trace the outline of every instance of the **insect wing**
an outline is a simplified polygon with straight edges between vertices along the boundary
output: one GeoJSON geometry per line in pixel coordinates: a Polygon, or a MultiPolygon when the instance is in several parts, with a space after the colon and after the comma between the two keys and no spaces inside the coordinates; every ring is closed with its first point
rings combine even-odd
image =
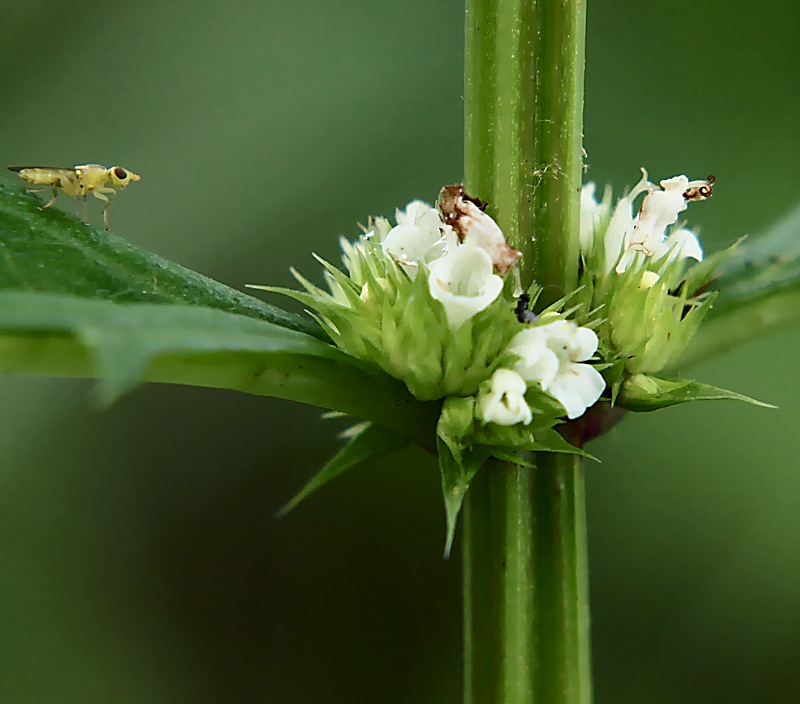
{"type": "Polygon", "coordinates": [[[7,169],[13,172],[20,172],[24,170],[34,170],[58,172],[75,172],[75,167],[33,166],[8,166],[7,169]]]}

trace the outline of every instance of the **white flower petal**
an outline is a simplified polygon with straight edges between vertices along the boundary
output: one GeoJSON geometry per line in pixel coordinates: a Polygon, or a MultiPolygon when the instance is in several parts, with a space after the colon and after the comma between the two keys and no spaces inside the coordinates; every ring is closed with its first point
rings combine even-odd
{"type": "Polygon", "coordinates": [[[444,224],[437,210],[422,201],[417,200],[409,203],[405,211],[396,210],[397,225],[381,237],[384,250],[401,264],[410,274],[415,275],[420,263],[439,257],[446,252],[448,241],[444,224]]]}
{"type": "Polygon", "coordinates": [[[581,192],[580,207],[580,243],[581,249],[584,253],[588,253],[592,248],[594,241],[594,234],[599,222],[606,216],[609,208],[608,202],[598,202],[596,198],[596,184],[592,182],[583,185],[581,192]]]}
{"type": "Polygon", "coordinates": [[[401,263],[417,263],[429,248],[435,244],[439,237],[431,237],[429,233],[424,231],[412,224],[401,224],[392,228],[383,241],[383,249],[390,254],[401,263]]]}
{"type": "Polygon", "coordinates": [[[491,388],[493,392],[506,394],[507,393],[519,395],[524,395],[527,389],[527,385],[524,379],[517,373],[509,369],[498,369],[493,374],[491,380],[491,388]]]}
{"type": "Polygon", "coordinates": [[[462,186],[446,186],[441,191],[439,204],[445,221],[452,226],[463,244],[479,247],[486,250],[498,272],[503,275],[515,265],[522,253],[508,245],[505,236],[497,223],[477,205],[473,199],[466,195],[462,186]]]}
{"type": "Polygon", "coordinates": [[[547,346],[552,350],[564,361],[584,361],[592,356],[596,352],[599,341],[595,332],[589,328],[579,327],[575,322],[562,319],[549,324],[544,325],[540,328],[548,337],[547,346]]]}
{"type": "Polygon", "coordinates": [[[606,268],[608,272],[614,267],[623,251],[628,248],[634,228],[633,202],[642,193],[649,190],[654,186],[649,182],[646,170],[642,169],[642,178],[628,194],[619,200],[612,215],[605,236],[606,268]]]}
{"type": "Polygon", "coordinates": [[[508,347],[509,351],[520,357],[514,368],[526,381],[539,383],[545,389],[558,372],[559,362],[557,355],[547,346],[547,335],[542,326],[527,329],[522,331],[515,336],[508,347]]]}
{"type": "Polygon", "coordinates": [[[668,261],[672,261],[676,259],[691,258],[702,262],[704,254],[702,247],[698,238],[690,229],[682,228],[672,233],[656,251],[653,258],[659,258],[668,253],[668,261]]]}
{"type": "Polygon", "coordinates": [[[526,384],[520,375],[510,369],[497,369],[491,379],[491,386],[489,392],[480,396],[478,400],[478,412],[485,423],[491,422],[501,425],[514,425],[521,422],[527,425],[532,421],[532,412],[525,399],[526,384]]]}
{"type": "Polygon", "coordinates": [[[416,221],[426,218],[432,211],[436,216],[437,212],[430,204],[418,199],[409,202],[404,210],[396,209],[395,214],[395,219],[398,225],[409,224],[420,224],[416,221]]]}
{"type": "Polygon", "coordinates": [[[597,334],[591,329],[584,327],[578,327],[575,331],[573,340],[570,349],[570,357],[572,361],[581,362],[590,359],[595,353],[598,347],[599,341],[597,334]]]}
{"type": "Polygon", "coordinates": [[[500,295],[503,287],[503,280],[493,273],[493,267],[491,259],[486,251],[477,247],[459,246],[452,252],[429,263],[428,282],[430,295],[444,306],[450,328],[456,330],[467,320],[486,308],[500,295]]]}
{"type": "Polygon", "coordinates": [[[548,394],[557,400],[564,408],[569,419],[574,419],[581,416],[587,408],[595,403],[605,388],[605,382],[601,374],[593,367],[589,365],[572,363],[560,372],[548,388],[548,394]]]}
{"type": "Polygon", "coordinates": [[[664,191],[670,191],[679,193],[683,195],[689,187],[690,182],[687,176],[683,175],[679,175],[667,179],[661,180],[659,185],[661,186],[664,191]]]}
{"type": "Polygon", "coordinates": [[[645,262],[646,254],[640,249],[630,247],[624,251],[616,267],[616,271],[619,275],[623,273],[633,265],[634,266],[641,267],[645,262]]]}
{"type": "Polygon", "coordinates": [[[631,244],[638,244],[651,251],[664,240],[666,228],[677,221],[680,213],[686,210],[687,202],[683,194],[683,190],[654,190],[645,197],[631,237],[631,244]]]}

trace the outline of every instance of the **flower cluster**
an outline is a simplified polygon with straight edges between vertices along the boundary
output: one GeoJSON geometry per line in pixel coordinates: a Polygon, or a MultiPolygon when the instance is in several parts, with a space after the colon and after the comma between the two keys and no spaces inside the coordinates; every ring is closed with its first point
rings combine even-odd
{"type": "Polygon", "coordinates": [[[689,380],[655,376],[676,366],[715,298],[711,288],[715,270],[733,248],[705,258],[698,237],[679,220],[690,203],[711,197],[715,179],[691,180],[682,174],[653,184],[644,170],[638,184],[613,203],[610,189],[598,200],[594,183],[581,189],[580,259],[573,262],[579,286],[545,309],[538,303],[542,289],[535,284],[522,292],[517,265],[522,253],[510,246],[498,224],[485,212],[487,204],[466,194],[460,185],[443,188],[436,208],[416,199],[395,213],[395,223],[375,217],[355,243],[341,238],[344,271],[322,260],[326,289],[293,272],[304,291],[274,289],[305,303],[335,345],[355,358],[378,367],[404,383],[417,400],[441,402],[435,435],[447,515],[449,551],[457,515],[472,477],[489,457],[525,465],[525,452],[543,451],[586,454],[564,438],[582,443],[611,426],[622,410],[646,411],[688,401],[727,398],[755,402],[740,395],[689,380]],[[594,405],[592,416],[563,430],[555,426],[581,418],[594,405]]]}
{"type": "Polygon", "coordinates": [[[577,297],[587,309],[600,311],[604,322],[597,328],[603,342],[603,358],[610,363],[618,362],[629,373],[655,373],[676,364],[712,303],[712,295],[701,293],[712,271],[710,267],[696,269],[691,264],[703,261],[703,251],[696,234],[679,223],[679,218],[691,202],[706,199],[712,195],[714,179],[692,180],[682,175],[662,180],[658,185],[651,182],[643,168],[641,180],[612,206],[610,189],[598,202],[595,184],[584,185],[581,196],[581,247],[583,262],[581,282],[583,288],[577,297]]]}
{"type": "MultiPolygon", "coordinates": [[[[526,302],[540,291],[536,285],[522,299],[516,267],[521,253],[509,245],[499,225],[485,212],[487,204],[466,194],[460,185],[443,188],[436,208],[417,199],[395,213],[395,224],[382,217],[374,218],[357,241],[341,240],[345,272],[322,260],[327,291],[293,272],[305,291],[278,290],[305,303],[336,345],[354,357],[376,365],[399,380],[420,400],[444,400],[438,432],[455,457],[474,447],[542,449],[542,434],[565,420],[577,420],[604,395],[609,403],[640,410],[676,402],[664,396],[664,388],[686,394],[686,387],[652,376],[675,365],[711,305],[713,294],[704,291],[723,253],[705,261],[698,237],[678,220],[690,203],[711,197],[714,179],[694,180],[682,175],[652,183],[643,168],[640,181],[614,203],[609,188],[598,201],[595,184],[586,184],[581,195],[579,287],[545,310],[528,311],[526,302]]],[[[551,434],[548,441],[550,450],[564,440],[551,434]]]]}
{"type": "Polygon", "coordinates": [[[610,208],[610,190],[600,203],[595,199],[596,186],[593,182],[584,186],[581,195],[581,250],[589,257],[595,248],[600,249],[604,258],[601,269],[607,272],[613,269],[620,274],[633,265],[647,270],[647,262],[658,262],[689,258],[702,261],[703,251],[697,236],[689,229],[675,226],[679,216],[692,200],[704,200],[712,195],[714,178],[691,181],[684,175],[662,180],[658,186],[649,181],[647,172],[642,168],[642,178],[628,194],[619,199],[612,212],[610,208]],[[637,213],[633,207],[637,196],[646,194],[637,213]]]}
{"type": "Polygon", "coordinates": [[[474,414],[479,424],[530,425],[536,412],[540,424],[553,425],[558,417],[577,418],[598,399],[606,386],[601,374],[588,363],[598,348],[597,334],[552,310],[527,326],[514,313],[515,265],[521,253],[509,246],[498,224],[484,212],[485,203],[469,197],[459,185],[443,189],[438,209],[416,199],[395,213],[396,225],[383,218],[372,219],[366,233],[357,242],[341,241],[345,273],[322,261],[328,290],[321,289],[294,272],[306,292],[282,291],[308,304],[335,343],[349,354],[376,364],[405,383],[416,397],[425,400],[453,397],[475,397],[474,414]]]}

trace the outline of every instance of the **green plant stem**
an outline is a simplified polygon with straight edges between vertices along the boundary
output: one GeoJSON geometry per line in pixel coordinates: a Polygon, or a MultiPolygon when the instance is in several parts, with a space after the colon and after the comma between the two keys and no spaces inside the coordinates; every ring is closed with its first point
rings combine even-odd
{"type": "MultiPolygon", "coordinates": [[[[535,469],[494,461],[478,472],[466,496],[464,542],[465,700],[466,704],[587,704],[592,701],[588,591],[588,567],[583,470],[578,458],[540,453],[532,457],[535,469]]],[[[545,305],[572,290],[576,285],[582,153],[582,121],[585,0],[467,0],[465,115],[465,190],[489,202],[489,211],[507,235],[511,244],[523,252],[521,271],[523,286],[535,281],[544,287],[541,303],[545,305]]]]}
{"type": "Polygon", "coordinates": [[[582,172],[582,120],[585,19],[585,0],[467,0],[465,91],[465,187],[470,194],[488,200],[490,213],[499,222],[511,244],[523,252],[521,272],[525,286],[535,279],[546,287],[545,300],[556,300],[576,285],[579,219],[579,200],[582,172]]]}
{"type": "Polygon", "coordinates": [[[558,704],[591,702],[591,680],[588,575],[583,468],[578,458],[540,453],[536,457],[537,469],[521,471],[513,465],[497,462],[478,473],[467,496],[464,519],[465,635],[465,702],[472,704],[558,704]]]}

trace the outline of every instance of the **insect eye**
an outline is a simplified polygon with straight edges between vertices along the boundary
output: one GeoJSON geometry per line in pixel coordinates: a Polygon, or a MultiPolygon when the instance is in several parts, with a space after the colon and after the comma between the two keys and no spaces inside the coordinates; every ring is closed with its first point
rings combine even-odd
{"type": "Polygon", "coordinates": [[[114,174],[118,180],[124,180],[128,178],[128,173],[123,168],[119,167],[115,167],[114,174]]]}

